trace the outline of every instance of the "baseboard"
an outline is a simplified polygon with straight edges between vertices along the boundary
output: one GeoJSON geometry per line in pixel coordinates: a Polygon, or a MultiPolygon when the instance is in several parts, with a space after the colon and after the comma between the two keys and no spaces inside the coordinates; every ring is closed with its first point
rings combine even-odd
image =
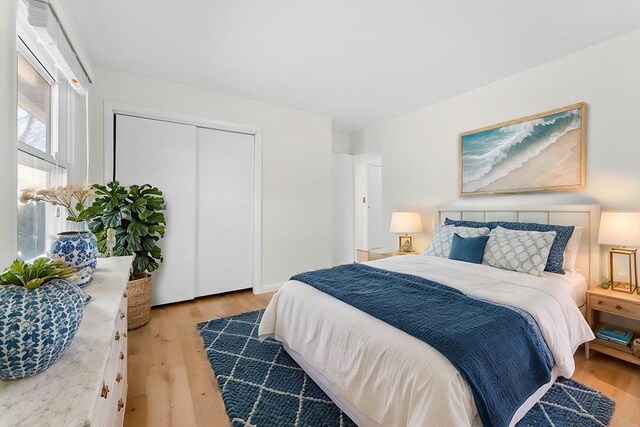
{"type": "Polygon", "coordinates": [[[253,289],[253,293],[256,294],[261,294],[273,292],[275,292],[285,283],[275,283],[277,284],[272,284],[267,286],[263,286],[259,289],[253,289]]]}

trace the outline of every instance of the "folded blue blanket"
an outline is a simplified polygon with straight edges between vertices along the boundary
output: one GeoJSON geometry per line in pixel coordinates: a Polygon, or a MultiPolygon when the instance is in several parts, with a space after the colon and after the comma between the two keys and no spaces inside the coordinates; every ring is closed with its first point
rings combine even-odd
{"type": "Polygon", "coordinates": [[[306,283],[387,323],[425,342],[443,354],[458,370],[468,383],[473,393],[478,412],[484,426],[508,426],[517,408],[541,386],[550,381],[553,359],[534,320],[522,311],[470,297],[455,289],[417,276],[387,271],[360,264],[351,264],[328,269],[297,274],[291,278],[306,283]]]}

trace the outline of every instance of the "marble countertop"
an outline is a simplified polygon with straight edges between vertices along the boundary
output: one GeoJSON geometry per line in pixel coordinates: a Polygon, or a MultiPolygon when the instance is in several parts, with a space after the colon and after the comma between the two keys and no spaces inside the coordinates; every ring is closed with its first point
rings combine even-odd
{"type": "Polygon", "coordinates": [[[71,427],[88,425],[95,397],[100,389],[103,373],[105,369],[120,302],[127,285],[132,256],[99,259],[97,269],[93,276],[93,282],[84,290],[93,298],[85,308],[82,321],[74,341],[54,364],[46,370],[32,377],[13,381],[0,381],[0,427],[39,426],[71,427]]]}

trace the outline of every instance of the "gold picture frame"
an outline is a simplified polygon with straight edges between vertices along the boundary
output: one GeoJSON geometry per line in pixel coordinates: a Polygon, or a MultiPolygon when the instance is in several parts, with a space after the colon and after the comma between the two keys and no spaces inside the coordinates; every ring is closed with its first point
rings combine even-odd
{"type": "Polygon", "coordinates": [[[412,240],[412,236],[408,235],[402,235],[400,236],[399,237],[399,247],[398,251],[401,252],[413,252],[412,240]]]}
{"type": "Polygon", "coordinates": [[[459,133],[459,195],[509,194],[527,192],[560,191],[584,189],[586,184],[586,103],[581,102],[575,104],[465,132],[459,133]],[[518,151],[518,144],[527,144],[529,149],[518,151]],[[559,182],[564,179],[571,182],[559,182]],[[579,149],[579,154],[572,150],[579,149]]]}

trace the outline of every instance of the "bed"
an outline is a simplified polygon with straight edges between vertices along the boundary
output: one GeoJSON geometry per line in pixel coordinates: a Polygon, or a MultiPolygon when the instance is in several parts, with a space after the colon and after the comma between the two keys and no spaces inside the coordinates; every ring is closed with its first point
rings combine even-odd
{"type": "MultiPolygon", "coordinates": [[[[482,425],[470,386],[448,359],[430,345],[380,320],[305,283],[290,280],[276,293],[266,310],[259,329],[260,338],[272,337],[284,343],[284,348],[345,413],[360,426],[393,426],[426,425],[473,426],[482,425]]],[[[577,261],[579,272],[565,275],[546,273],[541,277],[433,256],[406,256],[374,261],[367,264],[378,269],[409,274],[438,282],[476,298],[525,310],[535,319],[554,360],[551,378],[527,398],[513,415],[509,424],[514,425],[544,394],[559,375],[570,377],[575,369],[573,355],[578,346],[593,336],[580,311],[584,301],[587,284],[592,283],[598,268],[596,241],[598,207],[582,206],[440,208],[440,218],[467,219],[482,221],[509,220],[513,221],[581,225],[584,229],[577,261]]]]}

